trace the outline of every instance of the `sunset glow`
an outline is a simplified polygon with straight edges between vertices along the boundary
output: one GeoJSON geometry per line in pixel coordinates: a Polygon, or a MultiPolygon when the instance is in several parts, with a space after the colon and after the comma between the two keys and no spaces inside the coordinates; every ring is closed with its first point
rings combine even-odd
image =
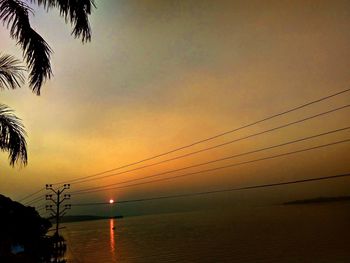
{"type": "MultiPolygon", "coordinates": [[[[46,82],[39,97],[32,94],[25,84],[23,88],[14,90],[1,90],[1,102],[10,106],[23,121],[28,135],[28,167],[14,169],[7,165],[7,153],[0,153],[2,174],[0,188],[1,193],[18,200],[48,184],[99,174],[100,179],[71,185],[70,192],[128,181],[262,148],[348,125],[349,108],[295,125],[181,158],[177,157],[253,134],[347,104],[350,97],[348,93],[268,121],[137,165],[124,166],[236,128],[349,87],[349,30],[350,18],[347,12],[349,5],[346,1],[320,1],[317,5],[310,1],[291,1],[284,4],[260,1],[187,1],[181,4],[157,0],[152,1],[98,1],[98,7],[91,15],[92,41],[83,45],[69,34],[60,16],[38,7],[31,21],[53,48],[52,63],[54,77],[46,82]],[[133,169],[159,162],[145,169],[133,169]],[[175,159],[168,162],[161,162],[167,159],[175,159]]],[[[72,202],[112,202],[109,196],[124,200],[194,192],[304,178],[312,175],[325,176],[345,172],[349,159],[347,143],[326,150],[320,149],[311,154],[301,153],[273,160],[243,165],[146,184],[130,183],[134,186],[72,196],[72,202]]],[[[300,143],[185,170],[153,177],[157,179],[233,164],[344,138],[350,132],[344,131],[300,143]]],[[[22,59],[22,53],[4,26],[0,28],[1,51],[22,59]]],[[[327,189],[328,194],[345,193],[344,183],[328,188],[322,185],[312,188],[315,192],[327,189]]],[[[138,207],[130,203],[121,205],[121,209],[139,211],[138,207]]],[[[89,207],[79,207],[77,213],[89,213],[89,207]]],[[[108,208],[97,207],[98,213],[108,213],[108,208]]],[[[286,187],[285,196],[295,191],[286,187]]],[[[303,187],[299,195],[304,196],[306,192],[303,187]]]]}
{"type": "Polygon", "coordinates": [[[76,263],[171,262],[269,263],[350,262],[350,29],[350,0],[270,0],[139,0],[135,1],[109,0],[61,1],[57,0],[0,0],[0,186],[0,262],[76,263]]]}

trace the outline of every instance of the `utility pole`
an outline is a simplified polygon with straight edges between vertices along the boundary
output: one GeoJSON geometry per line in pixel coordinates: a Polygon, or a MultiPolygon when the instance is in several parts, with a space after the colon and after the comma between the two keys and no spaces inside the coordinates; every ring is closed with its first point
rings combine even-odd
{"type": "Polygon", "coordinates": [[[64,194],[62,199],[62,194],[65,190],[70,189],[70,184],[64,184],[62,188],[53,189],[52,184],[46,184],[46,190],[50,190],[55,194],[47,194],[46,196],[46,200],[50,200],[55,204],[53,205],[46,205],[46,210],[51,212],[51,216],[52,218],[56,218],[56,230],[55,235],[58,237],[59,224],[60,218],[66,214],[66,210],[71,209],[71,204],[65,204],[63,209],[61,211],[60,207],[64,201],[69,200],[70,200],[70,194],[64,194]]]}

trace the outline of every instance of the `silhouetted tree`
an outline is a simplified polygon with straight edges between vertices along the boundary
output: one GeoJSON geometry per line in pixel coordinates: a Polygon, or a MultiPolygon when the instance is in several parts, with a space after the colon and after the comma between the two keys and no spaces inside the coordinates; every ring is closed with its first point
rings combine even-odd
{"type": "Polygon", "coordinates": [[[12,201],[10,198],[0,195],[0,255],[0,262],[43,262],[39,259],[50,258],[52,254],[52,250],[50,247],[50,240],[46,235],[51,225],[50,221],[40,217],[37,211],[35,211],[34,207],[25,206],[17,202],[12,201]],[[13,246],[20,246],[24,250],[20,253],[16,254],[12,253],[13,246]]]}
{"type": "Polygon", "coordinates": [[[0,54],[0,89],[14,89],[20,87],[24,80],[23,72],[25,68],[21,66],[19,61],[13,57],[9,55],[4,55],[0,54]]]}
{"type": "Polygon", "coordinates": [[[11,109],[9,109],[6,105],[0,104],[0,150],[9,152],[9,157],[10,165],[14,166],[15,163],[20,163],[26,166],[27,162],[27,149],[25,135],[25,131],[20,119],[16,117],[13,113],[11,109]]]}
{"type": "Polygon", "coordinates": [[[93,0],[30,0],[26,1],[20,0],[0,0],[0,19],[10,30],[10,35],[22,48],[25,61],[29,70],[29,84],[34,93],[40,95],[41,88],[45,80],[51,77],[52,73],[50,58],[52,51],[47,42],[31,27],[29,19],[29,14],[34,14],[34,10],[29,6],[28,2],[42,6],[48,11],[54,8],[58,9],[61,16],[65,18],[66,22],[70,22],[73,28],[72,35],[77,38],[81,38],[82,42],[90,41],[91,37],[91,31],[88,18],[91,13],[93,7],[95,7],[93,0]]]}
{"type": "MultiPolygon", "coordinates": [[[[63,18],[72,25],[73,29],[72,34],[76,38],[81,38],[83,43],[87,42],[91,40],[91,30],[88,18],[95,6],[94,0],[0,0],[0,20],[10,31],[10,36],[17,41],[23,51],[23,55],[29,71],[29,85],[33,92],[39,95],[42,86],[46,79],[50,78],[52,74],[50,59],[52,51],[47,42],[31,27],[29,19],[29,14],[34,14],[34,10],[30,7],[28,3],[42,6],[48,11],[54,8],[58,9],[63,18]]],[[[10,163],[13,167],[16,162],[27,163],[27,154],[24,127],[21,122],[6,105],[0,104],[0,150],[9,152],[10,163]]],[[[5,88],[12,89],[20,87],[24,80],[22,72],[24,68],[20,66],[17,60],[10,56],[6,55],[0,55],[0,90],[5,88]]]]}
{"type": "MultiPolygon", "coordinates": [[[[10,165],[14,166],[15,163],[27,164],[27,151],[24,126],[21,122],[21,120],[14,115],[12,110],[7,107],[6,105],[0,104],[0,151],[6,151],[9,153],[9,157],[10,165]]],[[[0,89],[14,89],[21,86],[20,85],[23,81],[23,67],[20,66],[19,61],[8,55],[0,55],[0,89]]]]}

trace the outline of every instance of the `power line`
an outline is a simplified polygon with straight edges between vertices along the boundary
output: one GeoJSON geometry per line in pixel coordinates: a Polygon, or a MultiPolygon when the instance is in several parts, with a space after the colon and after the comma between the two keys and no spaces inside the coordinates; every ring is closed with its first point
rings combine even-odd
{"type": "MultiPolygon", "coordinates": [[[[347,127],[338,129],[318,134],[286,142],[279,144],[274,145],[246,152],[229,156],[209,161],[202,163],[197,164],[168,171],[138,178],[128,180],[103,186],[97,187],[96,188],[112,186],[141,180],[159,176],[162,175],[171,173],[185,170],[205,165],[214,163],[220,161],[231,159],[263,151],[288,145],[291,144],[315,138],[350,129],[350,126],[347,127]]],[[[94,189],[95,188],[90,188],[90,190],[94,189]]]]}
{"type": "Polygon", "coordinates": [[[41,206],[37,206],[36,205],[35,210],[39,212],[45,209],[46,212],[46,208],[45,205],[39,205],[41,206]]]}
{"type": "Polygon", "coordinates": [[[228,145],[237,142],[255,137],[261,135],[278,130],[297,124],[316,118],[350,107],[350,104],[340,107],[313,115],[296,121],[290,122],[286,124],[262,131],[254,134],[249,135],[236,139],[223,143],[192,152],[179,156],[165,160],[155,163],[131,169],[117,173],[102,176],[93,178],[81,179],[77,179],[73,180],[70,184],[74,184],[87,182],[91,181],[98,180],[114,176],[127,173],[133,171],[135,171],[153,166],[167,162],[179,159],[207,151],[228,145]]]}
{"type": "Polygon", "coordinates": [[[266,157],[261,158],[248,161],[241,162],[219,167],[184,174],[170,177],[157,179],[145,182],[131,184],[123,186],[106,188],[113,185],[117,185],[120,183],[112,184],[107,186],[97,187],[84,189],[77,191],[71,193],[76,195],[81,194],[87,194],[95,192],[118,189],[136,186],[157,182],[175,179],[188,176],[202,173],[207,172],[211,172],[224,169],[242,165],[247,164],[258,162],[285,156],[308,151],[322,148],[343,143],[349,142],[350,139],[346,139],[344,140],[337,141],[330,143],[316,146],[303,149],[266,157]]]}
{"type": "Polygon", "coordinates": [[[39,201],[44,200],[44,196],[39,196],[23,204],[26,206],[28,206],[38,202],[39,201]]]}
{"type": "MultiPolygon", "coordinates": [[[[163,196],[147,198],[138,199],[124,200],[114,202],[113,205],[125,203],[150,201],[166,199],[181,198],[187,197],[204,195],[213,194],[236,191],[254,189],[260,188],[264,188],[280,186],[294,184],[312,182],[317,181],[334,179],[346,177],[350,177],[350,173],[345,173],[347,174],[342,174],[330,176],[313,178],[303,179],[291,181],[281,182],[276,183],[264,184],[248,186],[232,188],[221,189],[209,191],[192,193],[163,196]]],[[[80,203],[72,204],[72,206],[84,206],[105,205],[112,205],[107,202],[100,202],[98,203],[80,203]]]]}
{"type": "MultiPolygon", "coordinates": [[[[74,179],[70,182],[74,182],[93,177],[124,168],[130,166],[163,156],[183,149],[188,148],[197,144],[217,138],[225,135],[260,123],[274,118],[280,116],[297,110],[328,99],[342,94],[350,91],[350,89],[347,89],[330,95],[304,104],[285,111],[277,114],[275,114],[265,118],[251,123],[229,131],[192,143],[175,149],[164,153],[147,158],[139,161],[122,166],[102,172],[87,176],[74,179]]],[[[188,155],[184,155],[173,158],[145,166],[130,170],[130,171],[137,170],[156,165],[162,163],[174,160],[185,157],[196,153],[191,153],[188,155]]],[[[44,190],[43,188],[23,198],[18,202],[20,202],[39,193],[44,190]]],[[[62,184],[70,181],[60,182],[55,184],[62,184]]],[[[128,170],[124,172],[129,172],[128,170]]]]}
{"type": "MultiPolygon", "coordinates": [[[[126,183],[145,179],[162,175],[169,173],[183,170],[200,166],[207,164],[213,163],[219,161],[241,156],[262,151],[265,150],[274,148],[301,141],[337,132],[349,129],[349,127],[343,128],[327,132],[299,139],[276,145],[275,145],[260,149],[231,156],[226,157],[211,161],[178,169],[140,178],[133,179],[117,183],[111,185],[103,186],[104,187],[126,183]]],[[[341,107],[324,112],[296,121],[288,123],[284,125],[280,126],[267,130],[254,134],[241,138],[237,139],[232,142],[238,141],[271,131],[283,128],[284,127],[289,126],[293,124],[298,123],[317,117],[339,110],[343,109],[350,106],[350,105],[346,105],[341,107]]],[[[41,200],[43,198],[40,196],[28,202],[24,205],[30,205],[35,203],[41,200]]],[[[97,178],[95,180],[128,172],[132,170],[119,173],[97,178]]],[[[43,190],[41,188],[40,190],[26,197],[27,198],[39,193],[43,190]]],[[[98,188],[99,190],[100,186],[95,188],[89,188],[88,191],[98,188]]],[[[133,170],[137,170],[146,167],[140,167],[133,170]]],[[[202,151],[209,148],[199,150],[202,151]]],[[[175,158],[180,158],[179,156],[175,158]]],[[[84,191],[82,190],[76,192],[84,191]]],[[[86,181],[92,181],[91,180],[86,181]]],[[[217,146],[212,146],[215,147],[217,146]]],[[[191,154],[193,153],[188,153],[191,154]]],[[[167,161],[169,160],[164,160],[167,161]]],[[[154,165],[156,164],[151,164],[154,165]]]]}
{"type": "Polygon", "coordinates": [[[247,128],[274,118],[287,114],[314,104],[348,92],[350,89],[345,89],[345,90],[338,92],[332,94],[318,99],[301,105],[295,107],[290,109],[264,118],[253,122],[225,132],[220,133],[216,135],[200,140],[194,142],[174,149],[160,154],[155,155],[124,165],[101,172],[67,181],[62,181],[55,184],[55,185],[74,182],[78,180],[81,180],[101,175],[124,168],[134,165],[138,164],[160,157],[182,150],[191,147],[223,136],[243,129],[247,128]]]}
{"type": "Polygon", "coordinates": [[[44,189],[45,191],[45,188],[41,188],[41,189],[24,197],[17,202],[21,202],[39,193],[43,191],[44,189]]]}

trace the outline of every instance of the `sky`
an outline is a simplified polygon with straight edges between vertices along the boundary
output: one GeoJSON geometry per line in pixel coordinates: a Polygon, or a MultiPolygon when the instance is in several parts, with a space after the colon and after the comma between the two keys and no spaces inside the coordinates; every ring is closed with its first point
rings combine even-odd
{"type": "MultiPolygon", "coordinates": [[[[41,188],[48,183],[55,183],[98,173],[146,158],[227,131],[305,103],[349,88],[350,48],[350,1],[179,1],[145,0],[139,1],[105,0],[96,2],[97,7],[91,16],[92,42],[85,44],[71,36],[71,28],[54,10],[48,13],[41,8],[35,7],[35,16],[30,17],[33,27],[47,40],[54,52],[52,59],[54,77],[45,83],[40,96],[34,95],[25,83],[21,89],[0,91],[1,103],[10,106],[23,121],[28,135],[29,164],[22,168],[9,166],[6,153],[0,154],[0,193],[17,200],[41,188]]],[[[224,188],[332,175],[349,172],[349,142],[339,145],[286,157],[161,182],[73,197],[72,203],[103,202],[110,199],[121,200],[205,191],[224,188]]],[[[293,126],[206,152],[137,171],[112,176],[107,179],[72,185],[71,191],[129,180],[191,165],[349,126],[350,108],[342,110],[293,126]]],[[[349,179],[338,180],[267,190],[260,190],[221,196],[167,201],[121,205],[121,213],[185,208],[192,209],[205,199],[217,205],[227,202],[268,199],[277,202],[316,196],[348,194],[349,179]]],[[[348,92],[318,104],[155,160],[162,160],[222,143],[338,107],[349,104],[350,96],[348,92]]],[[[350,134],[347,130],[308,141],[189,170],[207,169],[349,138],[350,134]]],[[[3,25],[0,29],[0,52],[22,58],[22,54],[15,41],[10,39],[8,30],[3,25]]],[[[95,214],[108,212],[105,207],[76,208],[75,213],[95,214]]],[[[163,177],[182,174],[178,172],[163,177]]]]}

